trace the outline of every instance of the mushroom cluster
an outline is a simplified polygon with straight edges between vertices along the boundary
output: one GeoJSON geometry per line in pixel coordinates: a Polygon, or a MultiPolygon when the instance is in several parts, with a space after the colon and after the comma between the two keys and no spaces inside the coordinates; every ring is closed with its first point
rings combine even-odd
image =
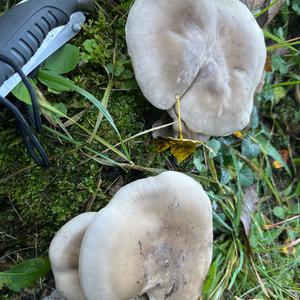
{"type": "Polygon", "coordinates": [[[164,299],[177,300],[198,300],[201,294],[201,288],[207,274],[212,258],[212,214],[210,202],[207,195],[200,184],[186,175],[176,172],[165,172],[157,176],[139,180],[129,184],[119,190],[108,205],[98,213],[85,213],[76,217],[62,227],[52,241],[49,252],[50,260],[55,279],[57,289],[69,300],[116,300],[143,299],[158,300],[164,299]]]}
{"type": "MultiPolygon", "coordinates": [[[[126,37],[129,53],[131,57],[137,81],[145,97],[156,107],[167,112],[174,120],[178,120],[178,109],[176,105],[177,99],[181,99],[181,115],[184,137],[189,138],[216,136],[226,136],[244,128],[249,122],[253,106],[254,94],[262,79],[266,57],[266,48],[263,33],[249,9],[240,0],[173,0],[171,4],[169,0],[136,0],[129,14],[126,29],[126,37]]],[[[174,125],[175,132],[179,132],[179,125],[174,125]]]]}
{"type": "MultiPolygon", "coordinates": [[[[73,219],[61,228],[51,243],[49,254],[57,288],[68,300],[123,300],[144,299],[197,300],[201,295],[201,290],[212,259],[212,212],[209,199],[201,185],[191,178],[178,172],[165,172],[157,176],[136,181],[120,189],[108,205],[98,213],[85,213],[73,219]]],[[[126,24],[126,38],[137,81],[146,98],[157,108],[167,111],[171,118],[182,120],[172,129],[187,138],[204,139],[210,136],[225,136],[242,129],[248,124],[252,110],[254,94],[262,79],[266,57],[266,48],[263,33],[249,9],[239,0],[171,0],[135,0],[126,24]]]]}

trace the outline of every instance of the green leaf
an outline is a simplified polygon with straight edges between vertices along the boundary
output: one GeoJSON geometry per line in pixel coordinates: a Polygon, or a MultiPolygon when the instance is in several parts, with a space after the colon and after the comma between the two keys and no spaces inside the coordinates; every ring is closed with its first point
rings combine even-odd
{"type": "Polygon", "coordinates": [[[84,50],[90,54],[92,54],[93,53],[95,49],[97,49],[98,44],[97,44],[96,40],[92,39],[88,39],[84,41],[82,45],[84,48],[84,50]]]}
{"type": "Polygon", "coordinates": [[[62,113],[62,114],[67,115],[68,110],[67,109],[66,105],[65,104],[60,102],[61,103],[57,103],[53,104],[54,109],[55,108],[62,113]]]}
{"type": "Polygon", "coordinates": [[[289,67],[286,62],[285,62],[281,56],[277,55],[274,54],[272,57],[272,67],[273,71],[279,71],[280,74],[283,75],[287,73],[289,68],[289,67]]]}
{"type": "Polygon", "coordinates": [[[46,70],[40,70],[38,74],[38,80],[44,84],[49,88],[58,92],[63,91],[76,91],[87,99],[99,109],[99,110],[108,121],[117,134],[120,140],[123,149],[127,157],[130,157],[126,147],[116,126],[109,112],[99,100],[89,92],[78,86],[72,81],[62,76],[46,70]]]}
{"type": "Polygon", "coordinates": [[[75,89],[75,83],[67,78],[66,78],[51,71],[44,70],[40,70],[38,74],[38,80],[45,85],[50,89],[57,92],[58,93],[63,92],[74,91],[75,89]]]}
{"type": "Polygon", "coordinates": [[[204,157],[202,151],[199,149],[198,148],[195,152],[193,161],[194,165],[199,173],[200,173],[206,170],[206,168],[204,164],[203,165],[204,157]]]}
{"type": "MultiPolygon", "coordinates": [[[[28,90],[24,84],[25,83],[21,82],[12,90],[12,94],[19,100],[29,105],[31,105],[32,104],[30,95],[28,90]]],[[[36,86],[36,83],[30,78],[28,78],[29,81],[35,89],[36,86]]]]}
{"type": "Polygon", "coordinates": [[[52,72],[44,70],[41,70],[38,75],[38,79],[44,84],[48,87],[54,90],[59,91],[76,91],[86,98],[92,103],[101,111],[103,115],[109,122],[118,134],[119,133],[117,128],[116,127],[112,118],[107,110],[98,99],[91,94],[85,90],[79,87],[72,81],[60,75],[58,75],[52,72]]]}
{"type": "MultiPolygon", "coordinates": [[[[279,44],[286,44],[287,47],[292,50],[296,52],[297,54],[298,52],[299,51],[295,48],[289,45],[289,43],[285,43],[287,42],[281,37],[279,37],[266,30],[262,31],[264,32],[265,37],[272,40],[273,41],[277,42],[279,44]]],[[[278,58],[278,55],[277,56],[278,58]]]]}
{"type": "MultiPolygon", "coordinates": [[[[61,117],[65,118],[72,122],[72,124],[76,124],[80,129],[84,130],[87,134],[91,135],[92,133],[83,126],[82,126],[75,120],[65,115],[60,111],[58,110],[49,103],[45,101],[43,101],[42,103],[41,101],[41,106],[45,109],[46,109],[58,116],[61,117]]],[[[95,140],[96,140],[109,149],[115,153],[123,159],[127,161],[130,159],[115,147],[113,146],[104,139],[99,136],[95,135],[95,140]]],[[[56,131],[44,126],[47,130],[61,137],[60,133],[56,131]]]]}
{"type": "Polygon", "coordinates": [[[68,44],[65,45],[65,46],[60,49],[47,59],[45,63],[42,67],[42,69],[51,71],[58,74],[64,74],[69,72],[75,69],[78,63],[79,59],[79,48],[75,46],[68,44]]]}
{"type": "Polygon", "coordinates": [[[258,144],[251,141],[250,138],[248,138],[241,143],[241,148],[242,154],[246,157],[250,159],[252,159],[258,156],[260,152],[260,148],[258,144]]]}
{"type": "Polygon", "coordinates": [[[286,216],[287,211],[287,207],[283,206],[278,206],[274,208],[273,211],[275,216],[282,220],[284,220],[286,216]]]}
{"type": "Polygon", "coordinates": [[[293,3],[292,8],[299,16],[300,14],[300,3],[295,3],[297,2],[293,3]]]}
{"type": "MultiPolygon", "coordinates": [[[[101,102],[103,106],[107,109],[108,103],[110,98],[112,86],[113,86],[113,82],[114,81],[110,80],[108,85],[106,89],[101,102]]],[[[88,141],[90,143],[92,142],[101,124],[103,117],[103,115],[100,111],[97,118],[97,121],[95,125],[93,130],[93,134],[91,136],[88,141]]]]}
{"type": "Polygon", "coordinates": [[[240,182],[241,186],[251,186],[254,182],[254,175],[252,171],[249,167],[245,165],[245,167],[244,165],[240,171],[240,182]]]}
{"type": "Polygon", "coordinates": [[[15,292],[20,292],[21,289],[25,288],[32,287],[39,278],[42,278],[51,270],[49,261],[45,259],[32,259],[25,261],[16,265],[8,270],[4,272],[0,272],[0,289],[5,286],[15,292]]]}
{"type": "Polygon", "coordinates": [[[258,111],[256,105],[255,107],[254,105],[253,110],[251,114],[250,122],[250,126],[255,129],[258,128],[259,124],[259,118],[258,111]]]}
{"type": "Polygon", "coordinates": [[[221,170],[221,183],[225,185],[229,183],[231,178],[231,174],[227,169],[226,171],[223,167],[221,170]]]}
{"type": "Polygon", "coordinates": [[[276,87],[273,89],[274,101],[275,99],[275,104],[278,104],[280,101],[281,100],[286,97],[287,93],[287,90],[285,88],[281,87],[276,87]]]}
{"type": "Polygon", "coordinates": [[[117,77],[121,75],[125,70],[125,68],[123,63],[124,62],[119,60],[117,61],[116,62],[114,68],[114,75],[117,77]]]}
{"type": "Polygon", "coordinates": [[[276,149],[272,146],[270,142],[261,135],[259,135],[255,137],[255,141],[260,145],[261,149],[266,155],[270,156],[275,160],[279,162],[285,169],[290,176],[291,174],[291,172],[286,163],[283,159],[282,157],[276,149]]]}
{"type": "Polygon", "coordinates": [[[295,193],[298,198],[300,195],[300,182],[298,182],[295,193]]]}
{"type": "Polygon", "coordinates": [[[218,153],[221,147],[221,143],[217,140],[216,139],[212,139],[208,141],[207,140],[206,144],[210,149],[209,156],[210,158],[214,158],[214,157],[218,156],[218,153]]]}
{"type": "Polygon", "coordinates": [[[217,274],[217,272],[221,258],[220,254],[212,263],[208,273],[204,284],[202,290],[203,296],[204,294],[207,298],[209,296],[209,292],[212,290],[212,286],[217,274]]]}

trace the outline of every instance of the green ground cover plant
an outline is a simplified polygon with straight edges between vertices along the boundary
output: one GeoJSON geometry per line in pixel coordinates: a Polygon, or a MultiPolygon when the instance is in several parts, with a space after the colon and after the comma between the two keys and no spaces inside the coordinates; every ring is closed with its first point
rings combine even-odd
{"type": "MultiPolygon", "coordinates": [[[[43,116],[44,131],[40,138],[50,157],[51,168],[46,171],[37,166],[27,157],[20,139],[14,129],[14,121],[6,110],[0,112],[0,299],[41,299],[54,284],[46,258],[50,241],[57,230],[71,218],[84,211],[96,211],[105,206],[120,187],[136,179],[159,173],[165,170],[177,170],[189,175],[201,183],[208,192],[213,205],[214,225],[214,259],[203,292],[203,299],[299,299],[300,291],[300,58],[300,0],[286,1],[276,19],[264,29],[268,50],[268,57],[264,88],[257,94],[250,124],[246,129],[229,137],[212,139],[205,144],[195,149],[188,159],[179,164],[169,150],[159,153],[155,149],[149,130],[155,120],[159,119],[160,113],[146,101],[137,86],[126,47],[124,30],[127,14],[132,1],[106,1],[98,0],[98,12],[91,16],[80,35],[52,57],[40,68],[37,78],[33,82],[37,91],[43,116]]],[[[21,85],[14,90],[14,95],[21,101],[29,101],[25,90],[21,85]]],[[[8,1],[0,6],[2,11],[9,8],[15,2],[8,1]]]]}

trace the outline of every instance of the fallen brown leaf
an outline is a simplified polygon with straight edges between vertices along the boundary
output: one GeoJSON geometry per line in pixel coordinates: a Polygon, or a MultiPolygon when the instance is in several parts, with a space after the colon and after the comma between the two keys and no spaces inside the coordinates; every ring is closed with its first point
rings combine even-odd
{"type": "Polygon", "coordinates": [[[253,215],[256,211],[257,203],[259,202],[259,198],[257,193],[256,190],[256,185],[252,185],[252,186],[244,188],[244,203],[242,212],[241,217],[241,221],[243,224],[246,235],[249,237],[250,231],[251,230],[252,218],[253,215]]]}

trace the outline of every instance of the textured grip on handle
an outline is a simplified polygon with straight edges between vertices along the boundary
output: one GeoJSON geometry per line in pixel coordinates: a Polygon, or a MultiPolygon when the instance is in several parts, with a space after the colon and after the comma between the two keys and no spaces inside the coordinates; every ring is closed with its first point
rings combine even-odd
{"type": "MultiPolygon", "coordinates": [[[[65,24],[69,21],[69,17],[76,11],[90,11],[93,7],[93,0],[29,0],[15,6],[0,18],[0,53],[12,59],[22,68],[36,52],[49,32],[54,28],[65,24]]],[[[12,69],[6,64],[0,61],[0,85],[14,73],[12,69]]]]}

